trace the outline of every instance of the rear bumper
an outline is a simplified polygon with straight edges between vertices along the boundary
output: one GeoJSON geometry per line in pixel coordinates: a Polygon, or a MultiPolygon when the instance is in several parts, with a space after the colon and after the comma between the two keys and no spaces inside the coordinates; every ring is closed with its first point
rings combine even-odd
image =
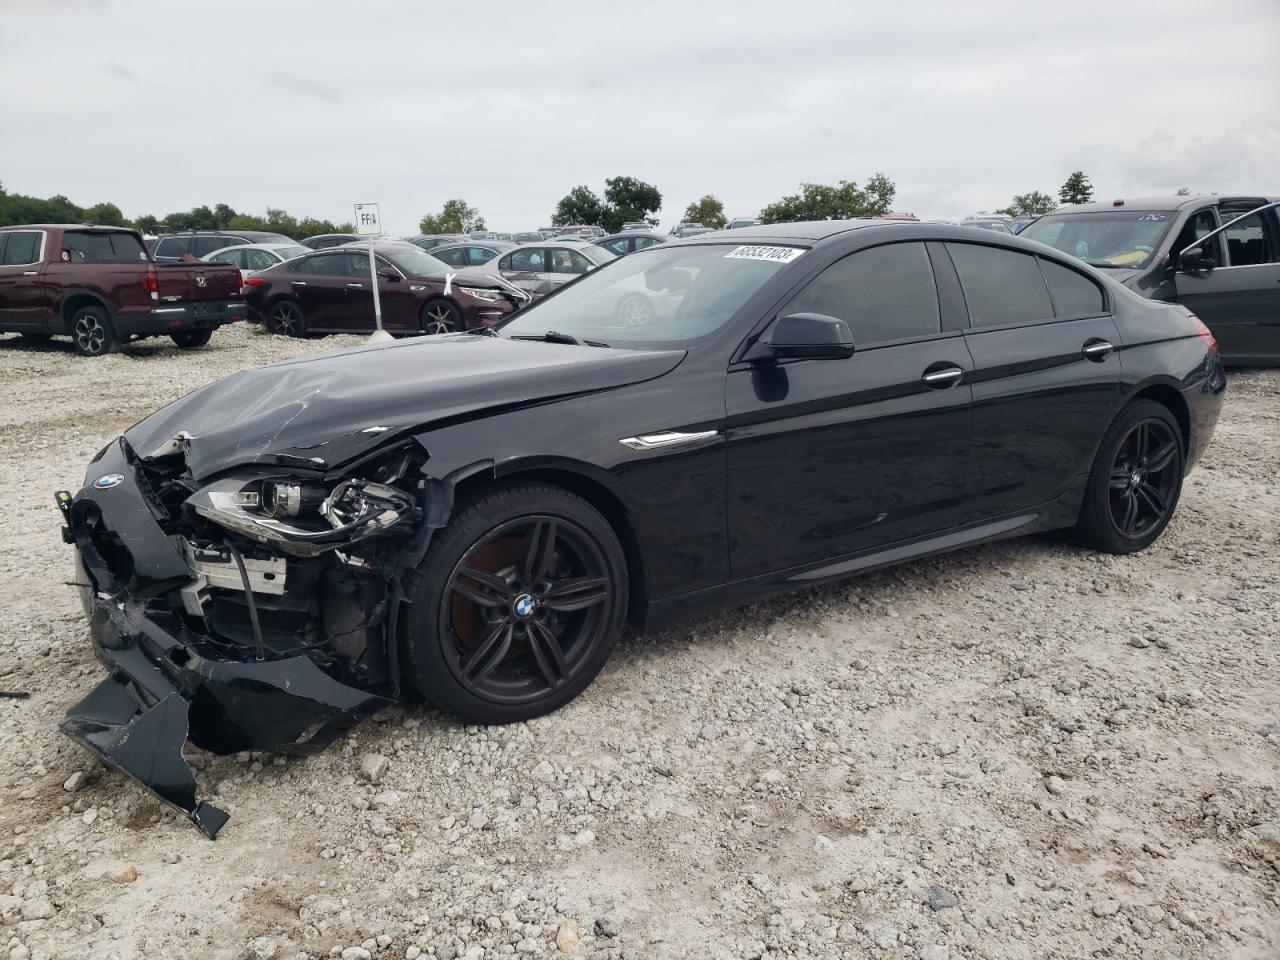
{"type": "Polygon", "coordinates": [[[117,334],[125,336],[164,334],[193,330],[212,329],[222,325],[244,319],[247,314],[247,307],[243,299],[235,299],[181,303],[165,303],[142,312],[118,314],[113,318],[117,334]]]}

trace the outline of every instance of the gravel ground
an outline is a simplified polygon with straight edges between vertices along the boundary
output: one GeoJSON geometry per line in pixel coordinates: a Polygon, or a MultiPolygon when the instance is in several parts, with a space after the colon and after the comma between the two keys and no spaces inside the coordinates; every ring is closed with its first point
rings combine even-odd
{"type": "Polygon", "coordinates": [[[555,716],[504,728],[465,727],[422,707],[389,711],[314,759],[195,756],[202,789],[234,815],[216,844],[82,752],[54,729],[65,708],[97,682],[50,492],[79,486],[88,457],[135,419],[202,383],[247,366],[356,343],[355,338],[284,342],[242,327],[219,332],[208,349],[185,353],[158,342],[94,361],[0,336],[0,485],[10,492],[0,518],[0,688],[31,691],[30,699],[0,701],[0,957],[23,958],[537,958],[834,958],[1277,957],[1280,953],[1280,667],[1280,371],[1236,373],[1208,460],[1189,477],[1177,519],[1155,548],[1134,558],[1105,557],[1044,537],[987,546],[771,601],[648,636],[628,636],[593,688],[555,716]]]}

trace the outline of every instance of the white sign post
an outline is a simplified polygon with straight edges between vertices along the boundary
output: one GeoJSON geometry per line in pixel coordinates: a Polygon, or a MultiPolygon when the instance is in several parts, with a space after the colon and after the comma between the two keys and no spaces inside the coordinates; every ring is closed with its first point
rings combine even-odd
{"type": "Polygon", "coordinates": [[[354,207],[355,215],[355,228],[357,235],[368,236],[368,254],[371,284],[373,298],[376,330],[371,337],[371,342],[383,341],[393,339],[383,330],[380,303],[380,297],[375,253],[373,242],[375,237],[381,234],[379,205],[375,203],[362,204],[356,203],[354,207]]]}

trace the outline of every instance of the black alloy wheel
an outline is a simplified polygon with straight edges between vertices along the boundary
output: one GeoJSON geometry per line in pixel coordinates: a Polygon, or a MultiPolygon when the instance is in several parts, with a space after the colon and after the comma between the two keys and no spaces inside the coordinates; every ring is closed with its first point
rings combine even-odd
{"type": "Polygon", "coordinates": [[[627,599],[625,556],[609,523],[589,504],[564,490],[536,483],[495,490],[458,510],[424,560],[405,639],[414,686],[439,705],[473,722],[498,723],[527,719],[553,710],[583,691],[605,663],[620,635],[627,599]]]}
{"type": "Polygon", "coordinates": [[[1172,518],[1180,496],[1185,463],[1184,442],[1180,425],[1166,406],[1150,400],[1138,400],[1127,405],[1108,430],[1099,449],[1088,483],[1076,532],[1085,543],[1108,552],[1124,554],[1144,550],[1160,536],[1172,518]]]}
{"type": "Polygon", "coordinates": [[[443,334],[461,330],[463,326],[460,312],[454,304],[442,298],[438,298],[428,301],[423,307],[421,313],[421,328],[424,333],[430,335],[443,334]]]}
{"type": "Polygon", "coordinates": [[[85,356],[96,357],[110,352],[115,344],[116,339],[109,315],[105,309],[96,305],[82,308],[73,315],[70,326],[73,345],[77,353],[85,356]]]}
{"type": "Polygon", "coordinates": [[[1130,430],[1120,445],[1113,464],[1109,480],[1111,516],[1120,535],[1139,539],[1155,527],[1167,523],[1172,511],[1174,495],[1179,479],[1172,469],[1180,464],[1180,441],[1161,419],[1142,420],[1130,430]]]}
{"type": "Polygon", "coordinates": [[[305,320],[300,306],[292,300],[279,300],[269,308],[265,320],[265,324],[268,330],[274,334],[296,337],[305,337],[305,320]]]}

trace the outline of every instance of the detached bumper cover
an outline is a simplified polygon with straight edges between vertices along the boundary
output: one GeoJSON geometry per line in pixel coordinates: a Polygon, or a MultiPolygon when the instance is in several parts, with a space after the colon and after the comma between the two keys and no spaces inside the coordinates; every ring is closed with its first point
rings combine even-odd
{"type": "Polygon", "coordinates": [[[166,303],[142,312],[126,312],[115,315],[114,320],[117,331],[123,335],[163,334],[192,330],[211,329],[229,323],[243,320],[248,314],[248,307],[242,298],[230,300],[196,301],[176,303],[166,303]]]}

